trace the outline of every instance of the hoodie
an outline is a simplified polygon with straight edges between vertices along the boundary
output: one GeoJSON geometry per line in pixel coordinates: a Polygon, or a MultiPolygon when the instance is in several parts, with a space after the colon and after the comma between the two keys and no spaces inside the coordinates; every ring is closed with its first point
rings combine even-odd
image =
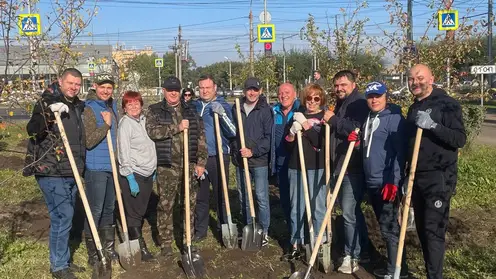
{"type": "Polygon", "coordinates": [[[399,185],[403,175],[406,153],[407,142],[405,139],[404,131],[405,120],[401,114],[401,108],[393,104],[388,104],[385,109],[377,113],[369,112],[367,119],[362,128],[362,153],[364,174],[367,187],[372,188],[381,188],[386,184],[390,184],[399,185]]]}

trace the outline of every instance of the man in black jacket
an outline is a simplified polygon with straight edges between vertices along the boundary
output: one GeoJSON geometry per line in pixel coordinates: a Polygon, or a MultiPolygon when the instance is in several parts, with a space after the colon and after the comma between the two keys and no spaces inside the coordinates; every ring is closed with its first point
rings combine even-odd
{"type": "MultiPolygon", "coordinates": [[[[242,213],[248,225],[251,223],[249,205],[244,176],[244,171],[242,158],[248,158],[249,171],[251,179],[255,181],[255,189],[259,212],[259,221],[263,229],[262,247],[268,244],[268,229],[270,225],[270,212],[268,187],[269,169],[269,160],[273,119],[272,110],[268,104],[265,97],[261,96],[262,90],[260,81],[257,78],[251,77],[245,81],[244,88],[245,97],[242,98],[240,104],[241,114],[244,131],[246,147],[241,149],[239,139],[231,142],[231,150],[233,158],[233,163],[236,167],[236,176],[242,213]]],[[[236,107],[234,104],[232,113],[235,125],[238,127],[238,120],[236,112],[236,107]]]]}
{"type": "Polygon", "coordinates": [[[466,140],[465,128],[463,124],[461,107],[458,102],[449,96],[441,89],[433,89],[434,78],[431,71],[427,66],[420,64],[415,66],[410,70],[408,80],[410,90],[415,97],[414,103],[410,106],[407,117],[407,127],[410,155],[413,149],[417,127],[423,130],[412,196],[417,231],[423,252],[428,279],[442,279],[442,273],[445,249],[445,235],[448,223],[450,203],[451,197],[455,191],[457,179],[457,170],[458,148],[464,147],[466,140]]]}
{"type": "MultiPolygon", "coordinates": [[[[331,161],[334,178],[337,178],[341,170],[345,155],[347,151],[349,141],[353,141],[359,139],[354,129],[362,127],[368,115],[368,105],[363,95],[359,93],[355,82],[356,78],[355,74],[348,70],[344,70],[335,74],[333,78],[337,100],[337,104],[334,111],[327,110],[323,119],[330,124],[332,128],[331,141],[331,161]]],[[[340,193],[338,198],[343,211],[345,235],[345,256],[342,264],[338,271],[347,274],[351,274],[358,270],[358,264],[362,247],[366,249],[368,245],[367,239],[367,231],[364,217],[360,207],[365,188],[361,155],[359,148],[359,144],[356,144],[356,149],[353,153],[343,180],[340,193]]]]}
{"type": "Polygon", "coordinates": [[[84,107],[84,103],[78,99],[77,95],[81,89],[82,75],[77,69],[69,68],[64,71],[58,81],[50,86],[42,95],[41,99],[35,105],[32,116],[27,126],[27,131],[30,138],[28,143],[24,175],[34,175],[44,196],[50,216],[50,224],[49,243],[51,272],[54,278],[76,278],[70,266],[69,233],[71,229],[77,190],[77,186],[65,148],[60,135],[60,131],[55,122],[54,112],[59,112],[61,117],[72,152],[80,175],[83,173],[85,158],[85,132],[81,117],[84,107]]]}

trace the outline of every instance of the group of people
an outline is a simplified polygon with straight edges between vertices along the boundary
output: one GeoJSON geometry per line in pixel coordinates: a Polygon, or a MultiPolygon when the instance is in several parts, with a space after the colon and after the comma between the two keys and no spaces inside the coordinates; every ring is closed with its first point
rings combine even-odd
{"type": "MultiPolygon", "coordinates": [[[[278,102],[272,106],[268,104],[259,79],[252,77],[246,79],[239,109],[217,94],[217,86],[211,75],[202,76],[198,81],[199,99],[193,101],[194,91],[187,89],[181,90],[181,82],[175,77],[168,77],[163,84],[163,100],[143,110],[143,99],[139,92],[127,91],[122,95],[122,113],[112,98],[115,85],[110,75],[96,76],[94,90],[84,102],[78,99],[82,76],[77,69],[67,69],[37,103],[27,127],[29,138],[26,175],[34,175],[44,195],[50,214],[50,254],[51,272],[55,278],[74,278],[68,243],[77,190],[75,180],[54,119],[54,112],[60,113],[79,172],[84,178],[92,214],[100,233],[106,255],[111,258],[117,258],[114,248],[115,222],[114,209],[115,195],[109,149],[106,137],[110,136],[118,154],[119,174],[130,238],[139,240],[143,261],[152,259],[142,235],[143,220],[155,181],[159,198],[157,212],[162,257],[172,256],[173,226],[173,209],[184,185],[184,133],[188,133],[189,162],[191,219],[194,230],[193,241],[200,241],[207,236],[211,185],[217,212],[217,231],[227,222],[219,161],[221,155],[227,170],[231,162],[236,168],[236,181],[244,224],[252,223],[246,187],[243,159],[247,158],[249,177],[253,180],[259,221],[262,228],[262,246],[267,246],[270,226],[269,182],[273,177],[280,194],[280,202],[290,234],[288,258],[298,258],[302,246],[308,242],[305,209],[303,176],[306,177],[315,236],[321,226],[330,220],[324,220],[327,203],[328,184],[332,190],[342,168],[348,146],[354,141],[354,151],[345,173],[338,199],[344,218],[344,257],[338,271],[349,274],[356,272],[360,262],[368,259],[368,232],[360,205],[366,193],[378,220],[387,251],[387,268],[373,272],[383,278],[393,278],[400,228],[398,216],[417,128],[424,129],[413,189],[413,203],[416,226],[424,256],[428,278],[441,278],[445,247],[444,241],[448,220],[450,199],[455,190],[457,167],[457,149],[463,147],[466,140],[460,105],[443,91],[432,87],[434,78],[428,66],[418,64],[409,71],[409,87],[415,99],[404,119],[400,107],[389,103],[386,85],[381,82],[370,82],[362,95],[357,87],[355,73],[347,70],[336,73],[332,80],[335,89],[336,107],[327,107],[326,93],[318,83],[305,86],[298,99],[295,87],[290,83],[282,83],[278,89],[278,102]],[[326,181],[326,129],[330,129],[329,147],[331,174],[330,181],[326,181]],[[216,132],[221,134],[222,154],[218,154],[216,132]],[[241,146],[239,125],[243,126],[245,147],[241,146]],[[215,130],[214,114],[220,118],[220,131],[215,130]],[[301,172],[301,162],[305,163],[306,173],[301,172]]],[[[93,265],[98,259],[92,236],[86,224],[85,235],[89,264],[93,265]]],[[[403,259],[402,277],[407,274],[406,263],[403,259]]]]}

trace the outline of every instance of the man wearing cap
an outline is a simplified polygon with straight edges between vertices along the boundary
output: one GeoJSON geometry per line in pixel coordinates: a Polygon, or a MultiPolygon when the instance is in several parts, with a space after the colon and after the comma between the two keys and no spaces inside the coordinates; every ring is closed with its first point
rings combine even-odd
{"type": "MultiPolygon", "coordinates": [[[[365,95],[369,110],[367,119],[362,128],[362,152],[364,176],[370,201],[380,227],[382,237],[386,244],[387,254],[387,268],[374,270],[374,274],[380,278],[391,279],[394,273],[399,238],[400,228],[398,221],[399,195],[398,187],[404,177],[404,170],[406,151],[404,129],[405,121],[399,106],[387,103],[387,89],[384,83],[378,82],[371,82],[366,86],[365,95]]],[[[404,267],[401,269],[403,276],[407,276],[406,260],[402,260],[404,267]]]]}
{"type": "Polygon", "coordinates": [[[158,212],[158,224],[161,240],[161,256],[168,257],[172,255],[173,228],[173,210],[176,198],[184,186],[184,175],[183,140],[185,129],[188,129],[188,136],[190,180],[191,228],[193,224],[196,200],[197,179],[205,179],[205,168],[208,156],[204,131],[203,122],[195,107],[182,100],[180,95],[181,83],[177,77],[169,77],[164,81],[163,88],[164,99],[160,102],[149,106],[146,116],[146,129],[149,136],[155,143],[157,155],[157,182],[159,199],[158,212]]]}
{"type": "MultiPolygon", "coordinates": [[[[116,145],[118,116],[116,102],[112,97],[115,84],[112,76],[108,74],[100,74],[96,76],[92,89],[89,90],[86,101],[86,107],[83,114],[83,120],[86,136],[86,147],[87,151],[86,160],[86,167],[84,175],[86,193],[93,217],[103,243],[103,247],[108,256],[113,260],[117,260],[118,256],[114,249],[115,223],[114,212],[115,196],[114,183],[107,139],[107,133],[110,129],[110,135],[115,149],[116,145]]],[[[86,221],[84,230],[86,243],[88,254],[88,265],[93,266],[98,260],[98,255],[88,222],[86,221]]]]}
{"type": "MultiPolygon", "coordinates": [[[[246,148],[241,148],[239,138],[231,142],[231,150],[233,159],[233,163],[236,167],[236,175],[242,214],[249,225],[252,221],[250,215],[249,205],[245,182],[245,177],[242,158],[248,158],[248,165],[251,179],[254,181],[257,201],[259,212],[259,221],[263,229],[263,233],[262,246],[268,245],[268,231],[270,223],[270,213],[268,188],[269,168],[269,159],[271,143],[271,135],[273,123],[272,111],[266,100],[265,96],[261,95],[262,91],[260,80],[251,76],[245,81],[244,88],[244,96],[240,102],[240,107],[242,120],[244,131],[246,148]]],[[[233,107],[233,117],[237,128],[238,122],[235,104],[233,107]]]]}

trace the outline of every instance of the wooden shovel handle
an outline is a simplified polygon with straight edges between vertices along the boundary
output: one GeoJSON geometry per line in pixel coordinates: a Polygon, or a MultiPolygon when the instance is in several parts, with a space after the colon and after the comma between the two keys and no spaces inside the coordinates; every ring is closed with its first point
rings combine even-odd
{"type": "MultiPolygon", "coordinates": [[[[330,186],[326,189],[327,191],[327,198],[326,196],[327,203],[327,207],[331,206],[330,205],[331,199],[330,181],[331,177],[331,172],[330,151],[330,134],[331,126],[326,123],[324,124],[325,128],[325,174],[326,188],[328,184],[330,186]]],[[[331,228],[331,222],[329,217],[328,221],[326,218],[327,226],[327,234],[329,237],[332,233],[331,228]]],[[[332,240],[328,239],[328,243],[332,240]]]]}
{"type": "Polygon", "coordinates": [[[407,194],[406,194],[404,206],[402,214],[402,220],[400,232],[400,236],[398,245],[398,249],[396,261],[396,268],[401,268],[402,257],[404,246],[404,242],[406,234],[406,230],[408,219],[411,198],[418,158],[418,154],[419,152],[422,135],[423,130],[421,128],[417,128],[414,147],[410,167],[409,177],[407,188],[407,194]]]}
{"type": "MultiPolygon", "coordinates": [[[[244,172],[246,189],[248,196],[251,217],[254,218],[256,217],[255,212],[252,193],[252,189],[250,176],[249,172],[248,159],[244,157],[243,158],[244,172]]],[[[238,124],[238,128],[240,139],[241,148],[245,148],[246,147],[245,143],[244,130],[241,113],[240,103],[239,98],[235,100],[238,124]]]]}
{"type": "Polygon", "coordinates": [[[99,235],[97,230],[95,224],[90,208],[80,175],[69,143],[59,112],[54,112],[56,120],[64,146],[66,150],[68,158],[70,162],[71,168],[74,175],[80,196],[83,204],[90,228],[95,244],[97,250],[101,251],[102,247],[99,235]]]}
{"type": "MultiPolygon", "coordinates": [[[[122,228],[124,235],[127,235],[128,231],[127,222],[124,209],[122,198],[122,194],[120,185],[119,180],[118,170],[115,158],[113,143],[112,141],[110,129],[107,132],[107,137],[106,135],[108,145],[113,177],[116,197],[122,224],[122,228]]],[[[121,150],[121,152],[125,152],[123,151],[121,150]]]]}
{"type": "Polygon", "coordinates": [[[186,242],[187,246],[191,246],[191,239],[190,216],[190,204],[189,173],[189,153],[188,132],[187,128],[183,130],[183,141],[184,167],[183,172],[184,170],[184,190],[185,218],[185,224],[186,242]]]}
{"type": "MultiPolygon", "coordinates": [[[[354,149],[355,141],[349,143],[346,155],[335,186],[332,195],[330,205],[327,209],[325,215],[324,220],[328,220],[330,218],[332,210],[336,200],[349,163],[352,153],[354,149]]],[[[309,264],[311,267],[314,264],[318,253],[318,248],[323,237],[323,235],[326,229],[326,222],[323,222],[319,230],[319,233],[313,249],[309,264]]],[[[359,129],[358,128],[354,130],[358,133],[359,129]]]]}
{"type": "Polygon", "coordinates": [[[227,215],[227,217],[231,215],[229,199],[228,192],[226,177],[224,161],[222,145],[222,141],[220,128],[219,117],[217,113],[214,113],[214,120],[216,137],[217,145],[217,152],[219,160],[220,167],[221,179],[225,204],[227,215]]]}
{"type": "Polygon", "coordinates": [[[299,157],[301,172],[303,187],[303,189],[305,204],[307,220],[309,227],[310,240],[314,238],[314,231],[312,219],[310,200],[309,195],[307,175],[306,167],[303,150],[302,133],[301,131],[297,131],[297,141],[298,147],[299,157]]]}

